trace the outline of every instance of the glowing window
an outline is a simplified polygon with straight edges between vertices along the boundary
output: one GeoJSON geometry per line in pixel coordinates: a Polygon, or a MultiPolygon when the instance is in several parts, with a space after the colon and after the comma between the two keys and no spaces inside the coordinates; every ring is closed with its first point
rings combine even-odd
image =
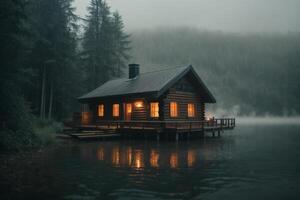
{"type": "Polygon", "coordinates": [[[170,102],[170,117],[177,117],[178,115],[178,107],[177,102],[170,102]]]}
{"type": "Polygon", "coordinates": [[[126,104],[126,109],[128,114],[132,113],[132,104],[128,103],[130,104],[126,104]]]}
{"type": "Polygon", "coordinates": [[[113,117],[119,117],[119,104],[113,104],[113,117]]]}
{"type": "Polygon", "coordinates": [[[143,106],[143,101],[138,101],[134,103],[135,107],[140,108],[144,107],[143,106]]]}
{"type": "Polygon", "coordinates": [[[99,117],[103,117],[104,115],[104,106],[105,105],[102,104],[98,105],[98,115],[99,117]]]}
{"type": "Polygon", "coordinates": [[[195,104],[189,103],[188,106],[188,110],[187,108],[188,112],[188,117],[195,117],[195,104]]]}
{"type": "Polygon", "coordinates": [[[153,102],[151,103],[150,104],[150,116],[153,117],[159,117],[159,103],[157,102],[153,102]]]}

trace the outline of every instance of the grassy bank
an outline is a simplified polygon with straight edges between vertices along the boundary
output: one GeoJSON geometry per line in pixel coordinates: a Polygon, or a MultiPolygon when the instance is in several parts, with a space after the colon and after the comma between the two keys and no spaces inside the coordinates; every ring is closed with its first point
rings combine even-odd
{"type": "Polygon", "coordinates": [[[36,118],[32,120],[31,127],[27,129],[22,130],[22,129],[15,131],[7,128],[1,129],[0,134],[0,150],[3,152],[12,152],[10,151],[16,152],[26,150],[30,150],[42,148],[49,145],[56,143],[55,134],[62,131],[63,125],[60,123],[53,120],[42,120],[36,118]]]}
{"type": "Polygon", "coordinates": [[[55,138],[55,134],[61,132],[63,128],[63,126],[61,123],[51,120],[37,120],[34,125],[33,128],[34,134],[37,138],[39,143],[37,144],[40,146],[46,146],[52,144],[56,142],[55,138]]]}

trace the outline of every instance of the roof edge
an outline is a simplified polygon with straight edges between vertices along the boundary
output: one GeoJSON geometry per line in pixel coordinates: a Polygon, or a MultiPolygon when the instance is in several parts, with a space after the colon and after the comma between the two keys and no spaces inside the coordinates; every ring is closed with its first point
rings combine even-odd
{"type": "Polygon", "coordinates": [[[174,84],[181,78],[186,75],[190,70],[196,78],[197,80],[203,88],[208,95],[210,99],[211,100],[205,103],[216,103],[216,99],[215,98],[209,90],[202,80],[199,76],[197,72],[196,72],[191,64],[190,64],[177,76],[170,80],[158,93],[158,98],[162,95],[174,84]]]}
{"type": "Polygon", "coordinates": [[[90,97],[82,98],[78,97],[77,100],[80,102],[90,101],[98,99],[113,98],[120,97],[121,95],[122,97],[125,96],[129,97],[127,96],[142,95],[152,95],[156,97],[157,95],[157,91],[151,91],[147,92],[133,93],[123,94],[115,95],[111,95],[99,97],[90,97]]]}

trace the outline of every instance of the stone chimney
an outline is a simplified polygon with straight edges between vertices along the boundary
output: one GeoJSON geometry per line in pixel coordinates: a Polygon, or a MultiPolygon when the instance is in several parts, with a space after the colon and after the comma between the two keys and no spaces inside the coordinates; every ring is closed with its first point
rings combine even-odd
{"type": "Polygon", "coordinates": [[[139,64],[129,64],[129,79],[131,79],[136,78],[139,74],[139,64]]]}

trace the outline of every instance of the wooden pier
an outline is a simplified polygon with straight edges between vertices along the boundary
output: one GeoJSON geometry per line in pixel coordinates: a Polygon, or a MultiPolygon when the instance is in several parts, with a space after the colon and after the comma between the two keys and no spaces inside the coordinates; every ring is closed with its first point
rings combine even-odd
{"type": "Polygon", "coordinates": [[[95,139],[118,138],[123,138],[136,139],[140,138],[149,139],[166,140],[173,139],[177,140],[203,137],[207,133],[211,133],[211,136],[215,137],[216,135],[219,136],[226,130],[234,129],[235,125],[235,118],[223,118],[221,119],[213,119],[201,121],[102,121],[96,122],[90,125],[78,125],[74,126],[71,130],[66,131],[66,135],[67,134],[74,138],[82,140],[95,139]]]}

